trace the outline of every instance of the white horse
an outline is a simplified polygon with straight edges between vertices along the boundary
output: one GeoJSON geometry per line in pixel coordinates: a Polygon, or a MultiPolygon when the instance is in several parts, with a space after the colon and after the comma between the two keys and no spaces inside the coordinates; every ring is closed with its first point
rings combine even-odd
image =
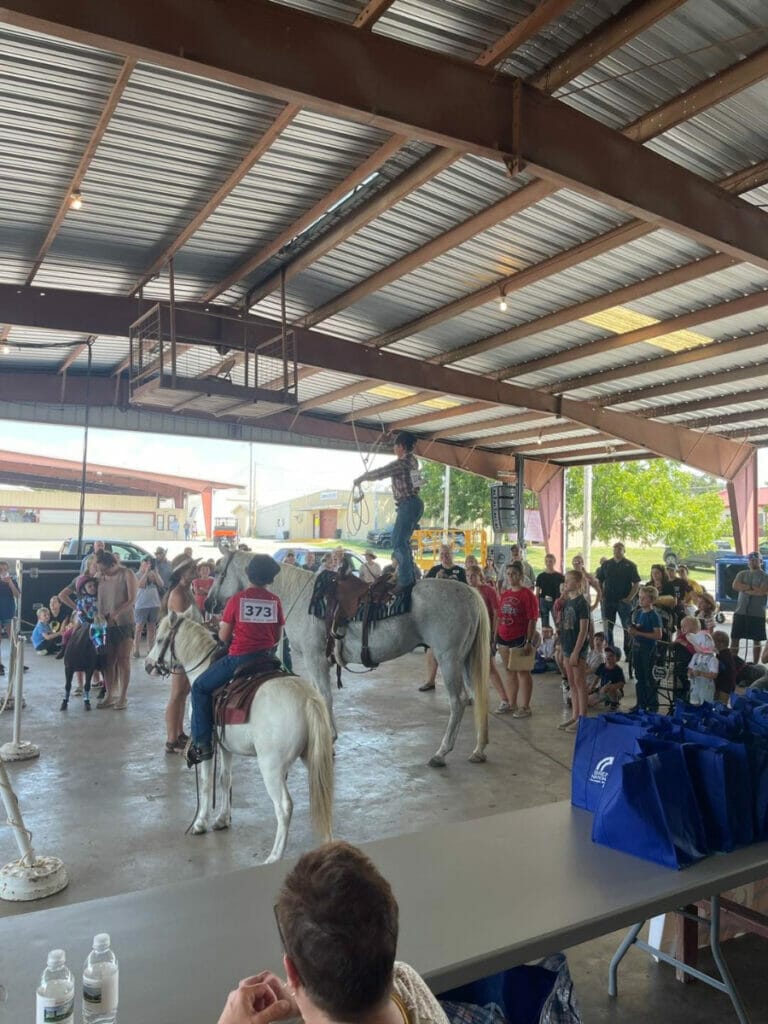
{"type": "MultiPolygon", "coordinates": [[[[476,742],[470,761],[478,764],[486,760],[484,750],[488,742],[487,693],[490,659],[490,633],[488,615],[480,594],[473,588],[450,580],[425,578],[413,588],[410,612],[382,620],[372,625],[369,632],[370,656],[376,664],[407,654],[422,643],[431,647],[442,673],[450,704],[449,721],[440,746],[428,763],[433,767],[445,767],[445,755],[453,749],[465,708],[464,685],[472,692],[476,742]]],[[[293,649],[301,655],[307,673],[323,695],[333,724],[332,693],[329,659],[326,654],[326,629],[324,621],[309,613],[309,606],[316,574],[282,562],[280,573],[269,587],[281,600],[286,620],[286,631],[293,649]]],[[[210,609],[222,608],[228,598],[250,585],[245,571],[252,555],[246,552],[234,552],[219,563],[209,598],[210,609]]],[[[348,625],[341,646],[343,663],[361,663],[362,625],[354,621],[348,625]]]]}
{"type": "MultiPolygon", "coordinates": [[[[231,775],[232,755],[257,756],[262,778],[275,810],[278,830],[266,864],[280,859],[285,849],[293,806],[286,779],[290,766],[301,756],[308,770],[311,817],[316,831],[326,840],[332,839],[333,770],[333,736],[326,708],[312,684],[296,675],[268,680],[260,687],[253,700],[247,722],[227,726],[218,737],[221,762],[220,783],[221,806],[212,824],[214,830],[226,829],[231,823],[231,775]]],[[[172,611],[160,622],[155,642],[146,659],[146,667],[167,671],[172,663],[182,664],[191,683],[207,668],[218,645],[205,627],[181,614],[172,611]]],[[[195,835],[207,832],[212,815],[214,774],[211,759],[201,764],[202,783],[199,809],[191,830],[195,835]]]]}

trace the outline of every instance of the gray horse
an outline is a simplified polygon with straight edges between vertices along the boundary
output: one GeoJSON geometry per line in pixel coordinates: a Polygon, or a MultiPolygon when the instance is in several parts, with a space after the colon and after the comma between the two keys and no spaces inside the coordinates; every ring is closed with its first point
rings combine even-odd
{"type": "MultiPolygon", "coordinates": [[[[392,660],[423,644],[431,647],[442,673],[450,704],[450,718],[440,746],[428,763],[433,767],[445,767],[445,755],[453,749],[465,707],[464,686],[474,695],[475,748],[469,760],[474,763],[486,761],[484,750],[488,741],[487,708],[487,689],[490,660],[490,633],[488,617],[482,598],[476,590],[451,580],[425,579],[413,588],[411,612],[377,622],[370,631],[369,642],[371,657],[376,663],[392,660]]],[[[286,632],[293,648],[302,658],[306,672],[323,696],[333,721],[330,663],[326,653],[326,631],[324,622],[309,613],[309,605],[317,575],[283,562],[280,572],[269,588],[280,598],[286,619],[286,632]]],[[[246,569],[253,554],[235,551],[220,562],[208,602],[211,609],[220,610],[231,596],[249,586],[246,569]]],[[[361,663],[362,629],[360,623],[349,623],[339,649],[342,663],[361,663]]]]}

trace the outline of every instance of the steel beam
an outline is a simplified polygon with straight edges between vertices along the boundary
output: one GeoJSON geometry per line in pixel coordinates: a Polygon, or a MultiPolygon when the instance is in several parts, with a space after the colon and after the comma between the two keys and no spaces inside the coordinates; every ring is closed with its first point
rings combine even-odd
{"type": "Polygon", "coordinates": [[[530,14],[515,25],[506,33],[480,54],[475,63],[482,67],[491,66],[500,62],[509,54],[532,38],[546,26],[558,18],[574,5],[575,0],[541,0],[530,14]]]}
{"type": "Polygon", "coordinates": [[[720,187],[737,194],[744,194],[768,183],[768,159],[734,173],[720,182],[720,187]]]}
{"type": "MultiPolygon", "coordinates": [[[[297,329],[294,333],[295,352],[298,363],[345,373],[352,371],[366,377],[440,394],[452,394],[457,397],[549,413],[601,430],[618,438],[637,443],[663,456],[673,458],[724,478],[737,469],[743,454],[741,447],[712,436],[700,435],[680,427],[656,429],[657,425],[635,416],[617,413],[582,402],[561,398],[446,367],[438,367],[396,353],[386,353],[315,331],[297,329]]],[[[111,308],[126,309],[129,299],[84,293],[59,292],[41,301],[35,290],[0,285],[0,308],[4,309],[3,318],[9,322],[55,329],[73,329],[85,333],[121,334],[121,330],[86,327],[97,319],[94,309],[98,310],[103,325],[111,308]],[[61,307],[67,311],[67,324],[57,312],[61,307]]],[[[189,330],[213,335],[200,340],[210,344],[225,344],[234,351],[243,348],[242,320],[192,316],[189,330]]],[[[256,338],[260,330],[272,337],[275,323],[250,318],[249,325],[251,336],[256,338]]],[[[188,341],[192,335],[185,333],[184,317],[195,307],[184,306],[176,309],[177,332],[188,341]]]]}
{"type": "Polygon", "coordinates": [[[384,413],[402,408],[407,408],[418,405],[435,397],[434,392],[430,390],[418,392],[372,406],[363,407],[342,417],[342,422],[357,422],[374,418],[384,413]]]}
{"type": "Polygon", "coordinates": [[[643,417],[658,419],[680,415],[691,412],[719,408],[732,407],[753,402],[768,401],[768,388],[764,387],[733,394],[729,394],[685,402],[676,402],[646,410],[633,414],[643,417]]]}
{"type": "MultiPolygon", "coordinates": [[[[656,339],[671,333],[743,313],[757,310],[768,306],[768,290],[761,290],[735,299],[709,306],[637,329],[590,342],[542,357],[494,371],[493,376],[497,379],[519,378],[543,369],[564,364],[572,364],[580,359],[613,351],[656,339]]],[[[560,393],[571,389],[572,379],[558,382],[550,387],[553,392],[560,393]]]]}
{"type": "Polygon", "coordinates": [[[448,409],[434,410],[398,421],[397,429],[407,429],[436,421],[470,415],[494,407],[491,402],[472,402],[448,409]]]}
{"type": "MultiPolygon", "coordinates": [[[[751,349],[768,346],[768,331],[762,331],[757,333],[720,341],[714,341],[710,344],[693,347],[670,355],[649,359],[572,379],[568,390],[574,390],[633,377],[690,364],[697,364],[728,355],[738,355],[751,349]]],[[[612,404],[612,402],[600,399],[598,404],[612,404]]],[[[644,389],[638,387],[637,394],[642,397],[644,389]]],[[[667,382],[667,385],[676,386],[676,382],[667,382]]],[[[556,390],[561,389],[558,383],[556,390]]]]}
{"type": "Polygon", "coordinates": [[[354,27],[360,29],[372,29],[373,25],[380,19],[393,4],[395,0],[370,0],[359,14],[358,14],[353,23],[354,27]]]}
{"type": "Polygon", "coordinates": [[[218,189],[194,216],[185,227],[131,286],[128,293],[134,295],[157,274],[216,210],[219,206],[239,184],[299,113],[300,108],[293,104],[287,104],[218,189]]]}
{"type": "Polygon", "coordinates": [[[632,0],[613,16],[600,24],[591,32],[532,78],[531,83],[538,88],[553,92],[601,60],[683,4],[686,0],[632,0]]]}
{"type": "Polygon", "coordinates": [[[163,66],[208,77],[325,113],[423,139],[443,147],[515,164],[525,161],[531,172],[558,185],[569,187],[742,259],[768,267],[768,220],[761,210],[725,195],[692,173],[566,105],[509,76],[488,76],[484,70],[433,52],[263,0],[188,0],[181,18],[147,0],[137,0],[129,6],[75,0],[63,7],[54,0],[8,0],[0,15],[4,22],[116,51],[163,66]]]}
{"type": "Polygon", "coordinates": [[[760,81],[768,75],[768,46],[698,84],[654,110],[642,115],[624,129],[624,134],[635,141],[644,142],[697,115],[760,81]]]}
{"type": "MultiPolygon", "coordinates": [[[[338,389],[332,393],[333,397],[330,401],[336,401],[371,389],[383,383],[385,380],[366,380],[361,387],[361,381],[354,381],[344,387],[338,389]]],[[[327,396],[321,395],[301,401],[298,406],[298,411],[302,413],[324,405],[329,404],[327,396]]]]}
{"type": "MultiPolygon", "coordinates": [[[[447,438],[471,435],[482,430],[496,430],[519,424],[529,425],[538,421],[547,421],[548,426],[552,418],[551,414],[527,412],[500,417],[492,420],[480,421],[478,423],[439,429],[428,435],[434,438],[447,438]]],[[[477,443],[483,443],[486,439],[479,439],[477,443]]]]}
{"type": "MultiPolygon", "coordinates": [[[[70,208],[70,201],[73,193],[80,190],[83,181],[93,158],[127,85],[136,63],[136,59],[129,55],[123,63],[104,106],[79,161],[76,169],[67,185],[53,220],[24,283],[30,285],[36,276],[57,235],[60,228],[70,208]]],[[[3,13],[0,9],[0,21],[3,13]]]]}
{"type": "MultiPolygon", "coordinates": [[[[762,373],[768,373],[768,368],[757,365],[750,365],[716,373],[700,375],[676,381],[667,381],[662,384],[644,388],[638,388],[631,391],[619,392],[614,395],[602,397],[592,401],[602,407],[620,405],[667,395],[681,394],[687,391],[752,379],[762,373]]],[[[643,410],[638,414],[644,414],[643,410]]]]}

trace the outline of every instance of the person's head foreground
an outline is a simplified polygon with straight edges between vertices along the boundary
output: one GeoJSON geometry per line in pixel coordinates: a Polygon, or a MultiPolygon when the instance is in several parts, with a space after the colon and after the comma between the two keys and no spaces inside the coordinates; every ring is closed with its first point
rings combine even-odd
{"type": "Polygon", "coordinates": [[[326,844],[302,856],[286,878],[275,906],[275,913],[285,952],[285,965],[290,986],[295,990],[298,1006],[306,1020],[306,1009],[317,1008],[331,1020],[356,1024],[384,1005],[391,993],[398,932],[398,906],[389,884],[361,851],[343,841],[326,844]]]}

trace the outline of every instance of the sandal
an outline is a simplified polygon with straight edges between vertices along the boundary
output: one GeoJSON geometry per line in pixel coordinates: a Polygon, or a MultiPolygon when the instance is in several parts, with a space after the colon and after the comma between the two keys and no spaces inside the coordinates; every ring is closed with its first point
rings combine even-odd
{"type": "Polygon", "coordinates": [[[178,741],[173,742],[167,741],[165,744],[165,750],[166,754],[175,754],[179,752],[178,741]]]}

